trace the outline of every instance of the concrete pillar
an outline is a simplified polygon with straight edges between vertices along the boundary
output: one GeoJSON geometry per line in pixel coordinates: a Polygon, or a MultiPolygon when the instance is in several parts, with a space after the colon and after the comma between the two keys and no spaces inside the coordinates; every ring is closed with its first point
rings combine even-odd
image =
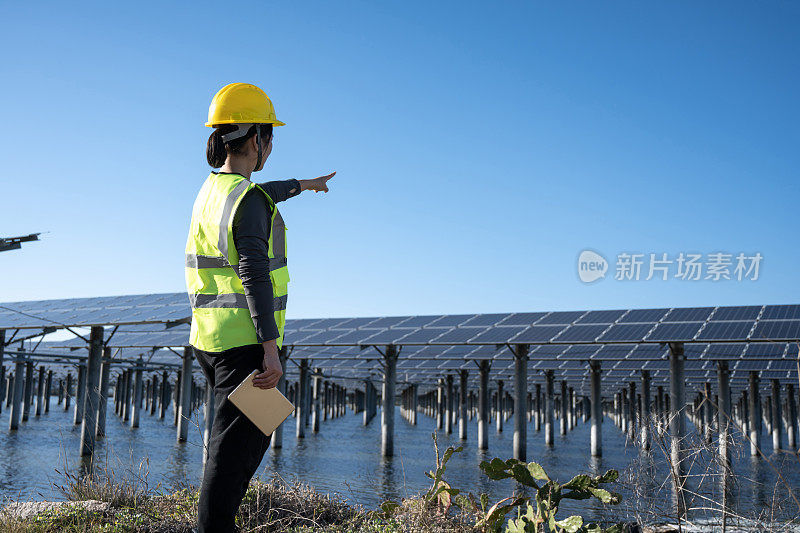
{"type": "Polygon", "coordinates": [[[641,435],[641,442],[642,448],[646,451],[650,450],[651,445],[650,428],[650,372],[647,370],[641,370],[641,377],[642,399],[642,412],[640,421],[641,435]]]}
{"type": "Polygon", "coordinates": [[[544,404],[545,432],[545,444],[548,446],[553,446],[554,442],[554,418],[553,414],[554,406],[554,375],[552,370],[545,370],[545,391],[544,396],[545,400],[544,404]]]}
{"type": "Polygon", "coordinates": [[[159,408],[159,419],[164,419],[166,414],[167,409],[169,404],[170,393],[169,388],[168,375],[167,371],[163,371],[162,373],[160,397],[159,408]]]}
{"type": "Polygon", "coordinates": [[[12,389],[12,401],[10,407],[9,429],[14,431],[18,429],[22,411],[22,400],[24,392],[24,374],[25,362],[22,355],[17,355],[16,358],[13,384],[12,389]]]}
{"type": "Polygon", "coordinates": [[[136,363],[136,366],[134,379],[133,400],[133,404],[131,410],[131,415],[130,424],[131,428],[138,428],[140,424],[140,413],[142,409],[143,387],[143,379],[142,360],[140,356],[136,363]]]}
{"type": "Polygon", "coordinates": [[[757,371],[751,371],[749,375],[749,414],[750,422],[749,426],[750,442],[750,455],[755,457],[759,455],[759,451],[761,446],[760,416],[758,407],[759,389],[759,375],[757,371]]]}
{"type": "Polygon", "coordinates": [[[204,449],[203,458],[204,467],[208,459],[209,444],[215,416],[215,398],[214,389],[207,380],[206,380],[204,399],[204,419],[203,442],[204,449]]]}
{"type": "Polygon", "coordinates": [[[394,418],[395,389],[396,377],[396,366],[398,357],[397,348],[393,345],[388,345],[385,350],[384,359],[384,376],[382,394],[382,422],[381,426],[382,446],[382,454],[384,457],[393,456],[394,418]]]}
{"type": "Polygon", "coordinates": [[[71,392],[72,382],[72,374],[68,371],[66,378],[65,392],[64,401],[64,410],[67,411],[70,405],[71,392]]]}
{"type": "Polygon", "coordinates": [[[44,413],[49,413],[50,407],[50,401],[52,393],[52,380],[53,374],[52,370],[48,370],[47,373],[45,388],[44,413]]]}
{"type": "Polygon", "coordinates": [[[527,428],[526,419],[528,391],[527,389],[528,369],[528,360],[529,346],[521,344],[516,346],[514,354],[515,371],[514,378],[514,424],[513,447],[513,458],[522,461],[526,461],[527,443],[527,428]]]}
{"type": "Polygon", "coordinates": [[[537,432],[541,430],[542,410],[542,404],[541,383],[536,383],[535,386],[534,409],[534,427],[537,432]]]}
{"type": "Polygon", "coordinates": [[[498,386],[496,398],[496,429],[499,434],[503,431],[504,413],[503,402],[505,393],[504,388],[504,384],[503,380],[498,380],[498,386]]]}
{"type": "MultiPolygon", "coordinates": [[[[411,387],[411,421],[412,425],[417,425],[418,403],[418,385],[414,383],[411,387]]],[[[466,439],[466,431],[465,429],[464,439],[466,439]]]]}
{"type": "Polygon", "coordinates": [[[35,412],[35,416],[41,416],[42,412],[42,405],[44,397],[45,368],[40,363],[37,384],[37,396],[35,412]]]}
{"type": "Polygon", "coordinates": [[[562,380],[561,383],[560,418],[560,433],[562,436],[567,434],[567,406],[568,404],[567,399],[568,389],[567,385],[566,380],[562,380]]]}
{"type": "Polygon", "coordinates": [[[453,383],[454,379],[452,375],[447,375],[445,379],[446,381],[446,396],[445,419],[445,430],[446,434],[451,434],[453,430],[453,410],[454,406],[453,395],[453,383]]]}
{"type": "Polygon", "coordinates": [[[445,410],[444,387],[444,379],[439,377],[438,381],[437,396],[437,410],[436,414],[437,418],[437,429],[441,430],[444,426],[445,410]]]}
{"type": "Polygon", "coordinates": [[[629,418],[627,423],[628,437],[631,442],[635,442],[636,436],[636,429],[637,423],[636,419],[637,403],[637,399],[636,386],[635,382],[630,382],[629,385],[628,402],[629,406],[628,413],[629,418]]]}
{"type": "Polygon", "coordinates": [[[101,363],[99,390],[100,394],[95,433],[96,437],[105,437],[106,415],[108,399],[108,388],[110,379],[111,357],[111,348],[105,347],[103,350],[103,357],[101,363]]]}
{"type": "Polygon", "coordinates": [[[25,375],[23,399],[22,420],[23,422],[28,420],[31,405],[33,381],[33,361],[27,360],[25,366],[25,375]]]}
{"type": "Polygon", "coordinates": [[[323,406],[322,411],[323,421],[328,420],[329,412],[331,407],[330,396],[330,390],[329,383],[326,379],[323,383],[323,406]]]}
{"type": "Polygon", "coordinates": [[[488,450],[489,405],[489,396],[488,385],[491,360],[480,360],[477,362],[479,370],[479,387],[478,410],[478,449],[483,450],[488,450]]]}
{"type": "Polygon", "coordinates": [[[796,398],[795,391],[793,383],[787,383],[786,387],[787,399],[787,433],[788,447],[790,451],[797,453],[798,449],[797,437],[798,425],[798,420],[796,398]]]}
{"type": "Polygon", "coordinates": [[[158,374],[154,374],[151,379],[150,403],[149,413],[151,416],[155,414],[157,408],[160,390],[159,385],[159,378],[158,374]]]}
{"type": "Polygon", "coordinates": [[[89,352],[86,363],[85,388],[83,415],[81,423],[81,439],[80,456],[90,456],[94,450],[99,407],[101,401],[100,386],[101,362],[103,350],[104,330],[103,326],[92,326],[90,332],[90,339],[89,352]]]}
{"type": "Polygon", "coordinates": [[[313,376],[312,377],[312,402],[313,406],[312,421],[312,433],[318,433],[320,428],[321,406],[321,402],[320,385],[322,372],[321,368],[316,368],[313,376]]]}
{"type": "Polygon", "coordinates": [[[308,359],[305,358],[300,360],[299,370],[298,391],[298,401],[296,407],[297,416],[296,419],[296,438],[304,438],[305,434],[305,417],[308,409],[306,389],[307,387],[307,377],[309,366],[308,359]]]}
{"type": "MultiPolygon", "coordinates": [[[[462,368],[459,375],[460,379],[459,394],[459,436],[460,440],[467,440],[467,388],[468,370],[462,368]]],[[[416,397],[415,389],[412,387],[412,391],[416,397]]]]}
{"type": "Polygon", "coordinates": [[[656,401],[657,407],[657,412],[656,416],[657,424],[657,429],[660,435],[662,435],[664,430],[664,423],[666,411],[665,405],[664,390],[663,386],[657,386],[657,397],[656,401]]]}
{"type": "Polygon", "coordinates": [[[713,428],[713,408],[711,400],[711,387],[710,382],[706,381],[704,385],[704,394],[703,403],[704,407],[703,414],[704,417],[702,422],[703,426],[705,442],[710,444],[712,442],[713,428]]]}
{"type": "Polygon", "coordinates": [[[192,376],[193,360],[192,348],[187,345],[184,349],[182,360],[181,379],[179,395],[178,428],[177,426],[176,437],[178,442],[186,442],[188,434],[189,420],[191,410],[191,389],[193,382],[192,376]]]}
{"type": "Polygon", "coordinates": [[[671,446],[671,463],[676,513],[681,517],[685,517],[687,508],[684,492],[684,485],[686,480],[684,460],[685,416],[685,373],[684,366],[685,362],[684,347],[683,343],[669,343],[670,355],[670,403],[671,407],[670,420],[671,446]]]}
{"type": "Polygon", "coordinates": [[[771,397],[772,401],[771,408],[771,427],[773,443],[773,451],[776,452],[782,449],[782,416],[780,384],[779,379],[771,379],[771,397]]]}
{"type": "Polygon", "coordinates": [[[591,410],[591,431],[590,435],[591,451],[591,455],[595,457],[602,457],[602,409],[601,386],[601,365],[600,361],[590,361],[590,369],[591,373],[590,378],[591,410]]]}
{"type": "Polygon", "coordinates": [[[85,377],[86,369],[85,364],[80,364],[78,367],[78,377],[73,419],[73,424],[78,425],[82,423],[83,415],[83,409],[85,401],[85,377]]]}
{"type": "Polygon", "coordinates": [[[719,416],[718,422],[719,440],[719,453],[723,468],[723,475],[727,476],[731,463],[730,421],[732,416],[731,411],[730,376],[729,369],[727,361],[718,361],[717,365],[718,383],[718,392],[719,402],[718,406],[719,416]]]}

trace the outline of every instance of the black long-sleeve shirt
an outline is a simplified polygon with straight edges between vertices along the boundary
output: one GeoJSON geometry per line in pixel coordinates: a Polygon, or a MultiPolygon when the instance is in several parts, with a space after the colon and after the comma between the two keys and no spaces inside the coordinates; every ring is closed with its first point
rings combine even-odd
{"type": "MultiPolygon", "coordinates": [[[[232,228],[234,244],[239,255],[239,262],[237,273],[242,282],[250,313],[254,323],[259,342],[278,338],[279,334],[274,318],[273,293],[268,264],[268,241],[270,236],[272,211],[264,195],[259,191],[252,189],[245,194],[234,215],[232,228]]],[[[276,204],[297,195],[301,192],[300,183],[295,179],[281,181],[273,181],[259,184],[276,204]]]]}

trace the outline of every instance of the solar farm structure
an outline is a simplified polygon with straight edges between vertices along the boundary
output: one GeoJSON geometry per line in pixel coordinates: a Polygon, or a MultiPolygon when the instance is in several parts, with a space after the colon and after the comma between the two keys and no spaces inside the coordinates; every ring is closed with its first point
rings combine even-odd
{"type": "MultiPolygon", "coordinates": [[[[545,443],[553,447],[555,430],[564,435],[581,420],[591,424],[589,453],[602,456],[602,422],[605,417],[648,449],[652,422],[670,435],[674,465],[682,465],[687,420],[709,437],[717,432],[720,456],[729,463],[731,430],[740,429],[754,456],[761,453],[762,424],[772,438],[773,449],[797,450],[800,305],[752,306],[311,319],[288,320],[281,356],[286,373],[279,386],[295,404],[295,430],[298,438],[320,430],[320,421],[353,410],[368,424],[380,406],[382,454],[393,456],[394,406],[399,402],[402,416],[413,425],[419,413],[435,417],[438,428],[467,438],[467,423],[476,420],[478,448],[489,449],[489,426],[492,420],[500,431],[507,420],[512,425],[514,458],[526,460],[528,421],[544,433],[545,443]]],[[[74,384],[71,373],[61,379],[59,405],[75,396],[76,423],[82,424],[81,454],[92,454],[95,439],[104,435],[106,398],[113,389],[115,412],[135,428],[141,410],[163,417],[170,401],[178,440],[186,440],[189,413],[205,403],[205,428],[213,423],[213,398],[194,362],[188,344],[190,311],[185,293],[6,303],[0,305],[0,335],[7,362],[13,363],[13,378],[4,379],[11,429],[19,428],[19,420],[30,408],[38,364],[37,398],[48,408],[53,375],[44,373],[44,365],[69,365],[78,373],[74,384]],[[39,342],[43,335],[58,330],[72,330],[76,338],[60,342],[39,342]],[[74,328],[90,328],[87,337],[74,328]],[[12,349],[20,340],[28,349],[12,349]]],[[[272,447],[282,446],[282,427],[272,437],[272,447]]]]}

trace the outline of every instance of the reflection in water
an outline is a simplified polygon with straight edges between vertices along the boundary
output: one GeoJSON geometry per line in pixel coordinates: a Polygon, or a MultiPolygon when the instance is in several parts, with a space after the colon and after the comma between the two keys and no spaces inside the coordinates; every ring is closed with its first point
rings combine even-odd
{"type": "MultiPolygon", "coordinates": [[[[373,508],[386,499],[399,500],[427,489],[431,481],[423,474],[434,468],[435,454],[430,436],[435,427],[435,421],[420,414],[416,428],[396,413],[395,457],[383,459],[380,452],[380,417],[375,417],[365,428],[361,416],[348,415],[323,422],[317,435],[308,430],[304,439],[296,442],[293,417],[284,436],[284,447],[267,451],[258,473],[264,479],[276,472],[285,478],[307,482],[323,493],[338,493],[351,501],[373,508]]],[[[625,479],[633,479],[634,469],[637,489],[621,483],[611,489],[623,494],[623,505],[612,510],[592,500],[587,519],[611,520],[615,513],[625,513],[626,505],[635,502],[638,491],[665,508],[669,506],[671,486],[663,450],[654,447],[652,454],[640,454],[611,423],[604,426],[602,459],[589,456],[589,424],[581,423],[565,438],[558,437],[553,448],[543,444],[543,432],[537,432],[529,425],[527,459],[540,463],[551,476],[564,483],[578,473],[602,474],[609,469],[628,470],[625,479]]],[[[79,427],[72,424],[71,413],[55,406],[50,413],[22,424],[17,432],[0,431],[0,495],[7,498],[48,499],[61,497],[51,484],[64,482],[55,470],[85,471],[87,464],[78,457],[79,427]]],[[[138,429],[130,429],[113,414],[113,405],[109,405],[106,438],[98,440],[93,468],[144,477],[149,467],[149,486],[160,482],[167,488],[190,483],[198,486],[202,473],[202,441],[198,417],[186,443],[177,444],[171,413],[163,421],[145,414],[138,429]]],[[[440,450],[464,444],[464,452],[455,454],[449,462],[445,478],[453,487],[475,494],[488,493],[492,502],[512,494],[516,482],[511,480],[491,481],[479,470],[480,461],[511,457],[513,434],[509,426],[499,435],[493,425],[489,428],[489,451],[476,450],[477,423],[470,421],[466,443],[460,440],[457,433],[438,435],[440,450]]],[[[730,492],[731,508],[746,509],[770,507],[777,476],[767,462],[741,454],[733,457],[734,471],[739,474],[730,492]]],[[[800,486],[800,462],[785,455],[769,459],[779,461],[781,474],[792,486],[800,486]]],[[[586,509],[587,502],[563,502],[564,516],[586,509]]],[[[713,466],[694,459],[689,474],[696,475],[713,466]]],[[[716,479],[705,488],[707,494],[721,495],[721,489],[716,479]]],[[[785,489],[778,496],[789,497],[785,489]]]]}

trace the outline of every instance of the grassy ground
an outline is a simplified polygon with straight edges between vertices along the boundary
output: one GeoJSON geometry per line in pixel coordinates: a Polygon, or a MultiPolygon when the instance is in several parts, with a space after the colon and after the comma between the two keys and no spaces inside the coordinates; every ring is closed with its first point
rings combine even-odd
{"type": "MultiPolygon", "coordinates": [[[[362,533],[378,532],[454,532],[473,531],[472,527],[457,518],[441,516],[421,499],[404,500],[400,509],[388,517],[380,511],[370,511],[349,504],[340,498],[318,493],[307,485],[297,482],[287,482],[277,477],[265,482],[253,480],[240,507],[237,523],[244,532],[301,532],[310,531],[362,533]]],[[[62,489],[66,497],[73,502],[96,500],[108,503],[105,510],[88,511],[75,504],[68,503],[56,510],[46,511],[24,520],[0,513],[0,532],[157,532],[161,533],[190,532],[195,525],[198,493],[193,487],[169,492],[142,490],[134,484],[72,478],[62,489]]]]}

